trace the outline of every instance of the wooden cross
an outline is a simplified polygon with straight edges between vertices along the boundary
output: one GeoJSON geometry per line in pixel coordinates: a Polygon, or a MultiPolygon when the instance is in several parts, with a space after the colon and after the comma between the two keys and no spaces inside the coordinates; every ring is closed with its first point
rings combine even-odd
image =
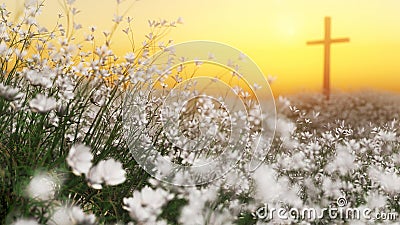
{"type": "Polygon", "coordinates": [[[329,17],[325,17],[325,35],[324,40],[312,41],[307,42],[307,45],[312,45],[323,44],[324,46],[324,74],[323,89],[323,93],[328,100],[329,100],[330,94],[330,52],[331,44],[333,43],[348,42],[351,40],[348,38],[344,38],[332,39],[331,36],[331,18],[329,17]]]}

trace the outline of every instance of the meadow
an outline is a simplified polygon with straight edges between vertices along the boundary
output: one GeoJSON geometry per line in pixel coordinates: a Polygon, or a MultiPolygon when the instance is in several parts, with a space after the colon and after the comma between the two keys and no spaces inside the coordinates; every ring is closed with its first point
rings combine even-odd
{"type": "Polygon", "coordinates": [[[196,70],[202,64],[194,61],[166,75],[159,70],[177,62],[172,60],[171,42],[163,42],[167,31],[179,25],[182,21],[149,21],[150,32],[140,46],[132,46],[134,51],[123,56],[116,55],[111,48],[113,33],[121,31],[133,40],[130,19],[117,15],[114,19],[114,29],[110,32],[97,31],[94,26],[87,29],[83,37],[76,37],[76,31],[85,29],[72,19],[77,12],[72,1],[65,1],[67,23],[60,22],[54,29],[42,28],[36,19],[42,5],[35,1],[29,1],[20,17],[15,21],[5,5],[1,5],[0,42],[0,166],[0,212],[1,224],[29,225],[42,224],[58,225],[77,224],[180,224],[184,225],[255,224],[398,224],[400,209],[400,140],[398,132],[400,112],[400,96],[396,94],[371,91],[334,93],[328,102],[321,94],[310,93],[275,98],[276,112],[265,115],[259,111],[259,106],[245,89],[236,88],[233,92],[243,104],[237,111],[229,112],[230,107],[220,103],[220,98],[205,98],[194,88],[196,84],[188,82],[177,92],[163,93],[173,84],[181,83],[179,74],[183,69],[196,70]],[[291,214],[281,217],[267,218],[260,209],[291,209],[314,208],[321,217],[309,218],[291,214]],[[161,65],[155,64],[151,55],[159,51],[168,52],[167,60],[161,65]],[[222,156],[216,164],[193,171],[189,169],[218,156],[222,156]],[[343,214],[347,210],[370,210],[369,218],[343,214]],[[248,168],[255,157],[261,163],[255,171],[248,168]],[[251,149],[257,142],[264,150],[260,156],[251,149]],[[325,208],[341,208],[341,213],[330,215],[325,208]],[[180,167],[172,168],[161,159],[167,159],[180,167]],[[265,129],[271,129],[266,136],[258,136],[265,129]],[[186,107],[179,108],[188,99],[186,107]],[[266,128],[261,124],[274,124],[266,128]]]}

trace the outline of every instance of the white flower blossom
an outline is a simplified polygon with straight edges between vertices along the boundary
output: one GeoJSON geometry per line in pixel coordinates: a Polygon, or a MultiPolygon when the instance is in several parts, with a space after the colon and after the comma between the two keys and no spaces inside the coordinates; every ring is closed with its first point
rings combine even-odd
{"type": "Polygon", "coordinates": [[[85,144],[76,144],[71,147],[68,156],[66,160],[67,160],[68,165],[72,168],[72,172],[76,175],[81,176],[79,175],[84,174],[86,175],[89,171],[92,165],[92,162],[93,156],[91,152],[89,147],[84,145],[85,144]]]}
{"type": "Polygon", "coordinates": [[[395,173],[390,173],[386,171],[382,171],[378,169],[375,167],[371,166],[368,171],[368,174],[373,181],[378,183],[379,184],[380,184],[384,191],[391,194],[398,193],[400,192],[400,176],[395,173]]]}
{"type": "Polygon", "coordinates": [[[296,194],[290,186],[289,180],[285,177],[281,177],[277,178],[277,175],[274,169],[267,165],[263,165],[257,169],[253,175],[253,177],[256,183],[256,190],[255,195],[256,199],[262,200],[264,202],[269,203],[273,203],[279,201],[284,201],[292,205],[301,206],[301,200],[296,194]]]}
{"type": "Polygon", "coordinates": [[[140,191],[135,190],[132,197],[123,199],[124,204],[123,208],[128,211],[131,218],[136,220],[140,223],[153,224],[156,222],[158,215],[162,212],[161,208],[165,203],[173,198],[173,194],[171,194],[164,190],[160,188],[154,190],[147,186],[140,191]]]}
{"type": "Polygon", "coordinates": [[[104,160],[100,161],[97,165],[91,168],[87,176],[89,183],[93,188],[97,189],[101,189],[102,187],[102,183],[105,183],[107,185],[113,186],[118,185],[122,183],[126,180],[126,173],[124,169],[123,170],[122,165],[120,162],[116,161],[113,159],[107,159],[109,160],[104,160]]]}
{"type": "Polygon", "coordinates": [[[357,167],[355,161],[355,156],[350,153],[348,147],[341,145],[340,144],[337,148],[336,152],[336,156],[333,161],[329,163],[326,167],[326,170],[331,173],[335,171],[339,171],[340,175],[344,175],[350,172],[357,167]]]}
{"type": "Polygon", "coordinates": [[[95,222],[96,218],[94,214],[85,214],[83,210],[79,207],[75,206],[71,208],[71,214],[72,220],[73,220],[75,224],[79,225],[80,224],[85,224],[89,225],[91,224],[95,224],[95,222]]]}
{"type": "Polygon", "coordinates": [[[48,88],[52,87],[53,83],[52,79],[55,75],[53,73],[47,72],[43,72],[39,73],[39,72],[32,70],[30,70],[25,73],[26,80],[27,79],[32,85],[36,86],[40,86],[44,88],[48,88]]]}
{"type": "Polygon", "coordinates": [[[39,173],[32,178],[28,185],[26,189],[28,196],[34,199],[40,200],[42,201],[46,201],[54,198],[55,196],[57,185],[56,179],[48,174],[44,173],[39,173]]]}
{"type": "Polygon", "coordinates": [[[377,191],[372,191],[368,196],[366,200],[367,200],[367,204],[368,208],[372,209],[376,209],[384,207],[387,203],[388,197],[382,194],[377,191]]]}
{"type": "Polygon", "coordinates": [[[210,210],[208,206],[216,201],[218,196],[218,186],[212,185],[205,188],[199,189],[195,187],[191,188],[187,188],[185,191],[185,197],[188,201],[187,205],[183,207],[179,218],[179,222],[186,225],[205,224],[220,224],[214,221],[219,219],[218,212],[214,212],[210,210]],[[210,214],[214,214],[210,218],[210,214]]]}
{"type": "Polygon", "coordinates": [[[32,219],[17,219],[16,221],[11,224],[14,225],[39,225],[39,224],[36,220],[32,219]]]}
{"type": "Polygon", "coordinates": [[[123,16],[121,16],[114,14],[114,17],[112,21],[118,24],[119,23],[123,20],[123,16]]]}
{"type": "Polygon", "coordinates": [[[130,63],[134,63],[135,58],[135,54],[132,52],[128,53],[125,55],[125,60],[130,63]]]}
{"type": "Polygon", "coordinates": [[[178,17],[178,19],[176,21],[177,24],[183,24],[184,22],[183,18],[182,17],[178,17]]]}
{"type": "Polygon", "coordinates": [[[391,141],[395,141],[396,139],[396,133],[394,132],[385,131],[381,130],[378,134],[379,138],[383,140],[384,141],[390,142],[391,141]]]}
{"type": "Polygon", "coordinates": [[[57,102],[55,98],[51,97],[46,97],[45,95],[41,94],[37,94],[35,98],[32,99],[29,103],[29,105],[32,111],[34,112],[45,113],[50,111],[56,108],[57,102]]]}
{"type": "Polygon", "coordinates": [[[13,101],[19,99],[23,97],[23,93],[20,93],[20,90],[18,88],[14,88],[10,86],[6,86],[2,84],[0,84],[0,97],[2,97],[8,101],[13,101]]]}
{"type": "Polygon", "coordinates": [[[267,78],[267,80],[270,85],[276,81],[277,77],[276,76],[268,75],[267,78]]]}
{"type": "Polygon", "coordinates": [[[341,182],[336,180],[333,180],[329,177],[324,177],[322,183],[322,190],[324,191],[324,195],[326,196],[330,196],[336,198],[340,197],[342,194],[340,190],[341,190],[342,186],[341,182]]]}
{"type": "Polygon", "coordinates": [[[49,221],[48,220],[48,225],[71,225],[88,224],[86,225],[96,224],[96,217],[92,214],[85,214],[81,208],[77,206],[69,207],[71,206],[61,206],[56,208],[49,221]]]}
{"type": "Polygon", "coordinates": [[[5,57],[8,50],[8,47],[5,42],[1,42],[0,45],[0,56],[1,56],[5,57]]]}
{"type": "Polygon", "coordinates": [[[77,0],[67,0],[67,4],[70,5],[71,5],[77,0]]]}
{"type": "Polygon", "coordinates": [[[71,225],[73,224],[72,220],[70,216],[70,208],[65,206],[61,206],[56,208],[50,218],[48,222],[48,225],[71,225]]]}

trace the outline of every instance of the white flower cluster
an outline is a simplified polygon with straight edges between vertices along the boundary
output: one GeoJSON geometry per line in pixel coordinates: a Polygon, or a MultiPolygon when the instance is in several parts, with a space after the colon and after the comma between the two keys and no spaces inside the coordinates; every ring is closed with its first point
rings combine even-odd
{"type": "MultiPolygon", "coordinates": [[[[69,206],[60,206],[56,208],[55,208],[54,212],[52,212],[51,216],[46,224],[51,225],[82,225],[80,224],[92,225],[97,224],[96,217],[92,214],[85,214],[82,209],[76,206],[71,207],[69,206]]],[[[39,225],[39,223],[34,219],[19,219],[12,223],[14,225],[39,225]]]]}
{"type": "Polygon", "coordinates": [[[48,222],[49,225],[74,225],[85,224],[89,225],[96,224],[96,217],[92,214],[85,214],[82,209],[76,206],[71,207],[69,206],[60,206],[55,209],[49,221],[48,222]]]}
{"type": "Polygon", "coordinates": [[[14,87],[4,85],[0,83],[0,96],[8,101],[14,101],[23,97],[23,96],[22,92],[21,94],[19,88],[12,88],[14,87]]]}
{"type": "MultiPolygon", "coordinates": [[[[51,31],[37,23],[36,17],[40,14],[43,2],[30,0],[25,3],[21,13],[12,13],[7,10],[5,4],[0,5],[1,16],[0,20],[0,63],[3,69],[0,75],[0,122],[2,127],[0,149],[6,151],[6,158],[0,162],[12,162],[12,166],[5,168],[14,170],[5,173],[6,190],[12,192],[0,213],[11,213],[7,218],[0,218],[0,223],[13,223],[4,219],[22,216],[13,224],[94,224],[98,222],[93,214],[87,214],[83,212],[91,211],[103,216],[118,215],[121,207],[102,208],[102,204],[114,204],[108,199],[101,204],[95,202],[101,194],[107,195],[109,190],[97,191],[90,188],[101,189],[105,185],[122,187],[128,176],[121,162],[115,159],[121,155],[112,149],[118,149],[129,155],[120,127],[123,104],[123,95],[129,82],[137,83],[148,78],[149,73],[142,73],[141,66],[148,66],[147,57],[154,51],[167,48],[173,42],[157,43],[164,35],[162,29],[173,27],[184,21],[180,18],[175,21],[150,21],[153,31],[149,34],[140,51],[129,53],[122,60],[109,48],[114,31],[104,33],[106,39],[103,44],[95,39],[96,27],[90,27],[90,34],[86,36],[82,42],[76,30],[82,29],[82,25],[74,21],[74,16],[80,12],[73,4],[74,0],[66,1],[65,10],[71,26],[59,23],[51,31]],[[39,173],[32,177],[28,177],[33,168],[50,167],[57,172],[65,154],[65,146],[72,146],[66,158],[66,162],[76,176],[67,176],[60,179],[52,173],[39,173]],[[25,178],[29,180],[22,195],[17,187],[25,178]],[[71,143],[89,143],[95,151],[85,145],[71,143]],[[89,185],[82,184],[82,174],[89,185]],[[31,198],[29,204],[20,199],[31,198]],[[98,149],[105,149],[101,153],[98,149]],[[91,191],[94,195],[88,196],[91,191]]],[[[114,19],[115,25],[123,25],[126,18],[128,24],[123,31],[131,38],[131,18],[127,18],[117,13],[114,19]]],[[[109,198],[118,198],[123,192],[119,190],[109,198]]],[[[0,169],[0,174],[4,174],[4,170],[0,169]]]]}
{"type": "MultiPolygon", "coordinates": [[[[251,214],[262,204],[267,203],[270,207],[281,208],[290,207],[299,209],[306,208],[314,208],[318,210],[323,208],[334,207],[338,198],[345,196],[348,202],[346,207],[384,211],[390,213],[398,213],[392,204],[397,200],[400,185],[399,172],[400,160],[399,137],[397,131],[398,121],[391,122],[391,114],[385,119],[387,123],[381,126],[376,125],[353,127],[342,121],[331,121],[328,125],[318,121],[325,121],[329,111],[316,112],[309,109],[307,105],[292,106],[289,100],[281,98],[284,106],[291,109],[280,108],[280,113],[276,138],[277,142],[271,150],[271,156],[253,173],[249,173],[242,167],[246,160],[241,160],[238,166],[225,175],[222,179],[216,181],[211,184],[197,188],[178,187],[170,188],[170,193],[175,193],[175,198],[183,199],[187,202],[180,211],[179,224],[231,224],[241,219],[241,215],[251,214]],[[228,201],[222,201],[224,195],[230,196],[228,201]],[[248,200],[244,200],[238,196],[248,196],[248,200]]],[[[286,220],[275,218],[269,223],[280,224],[308,224],[313,222],[305,218],[298,220],[293,218],[286,220]]],[[[341,223],[342,219],[325,217],[317,221],[324,223],[341,223]]],[[[362,219],[359,221],[351,219],[351,223],[372,224],[372,221],[362,219]]],[[[152,182],[158,188],[170,187],[162,183],[152,182]]],[[[163,163],[158,163],[160,170],[168,171],[163,163]]],[[[264,224],[264,220],[258,220],[256,224],[264,224]]],[[[389,224],[396,224],[396,221],[385,221],[389,224]]],[[[348,118],[349,121],[355,121],[355,118],[348,118]]],[[[342,105],[347,104],[344,97],[342,105]]],[[[186,179],[183,172],[181,178],[186,179]]]]}
{"type": "Polygon", "coordinates": [[[120,162],[116,161],[113,159],[109,159],[107,160],[101,160],[97,165],[92,167],[89,171],[87,178],[91,186],[96,189],[101,189],[102,187],[102,183],[105,183],[107,185],[113,186],[121,184],[126,181],[126,173],[124,169],[123,170],[122,165],[120,162]]]}
{"type": "Polygon", "coordinates": [[[18,219],[11,224],[13,225],[39,225],[39,224],[36,220],[32,219],[18,219]]]}
{"type": "Polygon", "coordinates": [[[79,176],[84,173],[88,181],[90,186],[96,189],[102,189],[102,184],[104,183],[107,185],[113,186],[121,184],[126,180],[126,172],[122,167],[121,163],[113,159],[101,160],[97,165],[93,166],[92,165],[93,156],[89,147],[82,144],[74,144],[70,150],[67,159],[67,164],[71,167],[74,174],[79,176]]]}
{"type": "Polygon", "coordinates": [[[51,97],[46,97],[46,96],[42,94],[38,94],[37,96],[30,101],[29,105],[32,111],[34,112],[45,113],[50,111],[56,108],[56,106],[57,102],[55,98],[51,97]]]}
{"type": "MultiPolygon", "coordinates": [[[[60,181],[55,175],[48,173],[40,172],[33,177],[26,188],[26,192],[30,198],[40,201],[44,203],[53,201],[57,202],[55,196],[56,198],[56,193],[60,188],[60,181]]],[[[85,214],[81,208],[77,206],[71,206],[57,206],[52,213],[47,224],[52,225],[68,225],[91,224],[96,224],[96,217],[92,214],[85,214]]],[[[19,225],[33,225],[38,224],[35,219],[18,219],[12,224],[19,225]]]]}
{"type": "Polygon", "coordinates": [[[123,208],[128,211],[131,218],[135,220],[141,224],[163,224],[163,221],[157,221],[157,217],[162,213],[162,207],[170,200],[175,196],[160,188],[154,190],[147,186],[140,191],[135,190],[133,193],[133,197],[123,199],[123,204],[124,204],[123,208]]]}

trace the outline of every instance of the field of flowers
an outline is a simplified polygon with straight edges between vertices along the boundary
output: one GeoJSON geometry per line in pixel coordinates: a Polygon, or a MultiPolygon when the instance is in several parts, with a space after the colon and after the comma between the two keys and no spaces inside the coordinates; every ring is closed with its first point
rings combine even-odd
{"type": "MultiPolygon", "coordinates": [[[[229,114],[229,107],[213,99],[200,97],[190,81],[179,93],[170,92],[168,96],[177,102],[168,102],[169,108],[162,105],[164,92],[172,81],[158,80],[154,86],[148,85],[155,75],[164,78],[150,56],[157,51],[167,51],[172,42],[161,43],[167,31],[181,23],[181,18],[174,21],[149,21],[150,33],[140,47],[133,45],[133,52],[121,57],[114,54],[111,47],[113,33],[121,29],[134,44],[130,23],[131,19],[116,14],[114,30],[102,33],[92,26],[80,40],[75,31],[83,29],[73,18],[77,12],[71,0],[65,2],[67,24],[60,23],[52,30],[40,26],[35,19],[43,6],[35,1],[27,1],[24,12],[16,22],[4,4],[0,8],[0,198],[0,223],[20,225],[48,224],[52,225],[85,224],[180,224],[184,225],[255,224],[398,224],[400,209],[400,138],[398,132],[400,113],[400,95],[376,92],[336,93],[328,102],[320,94],[304,94],[276,99],[276,114],[264,115],[244,90],[235,90],[244,104],[243,109],[248,111],[247,115],[240,110],[229,114]],[[271,125],[271,130],[276,128],[274,135],[261,136],[261,147],[268,150],[266,156],[250,151],[264,129],[263,122],[271,125]],[[222,154],[221,163],[194,172],[181,168],[194,166],[222,154]],[[318,217],[296,215],[295,209],[315,208],[318,217]],[[182,96],[189,101],[183,113],[176,111],[176,104],[182,96]],[[167,116],[179,120],[178,130],[169,127],[167,116]],[[256,170],[248,170],[253,158],[263,161],[256,170]],[[183,167],[170,168],[160,158],[173,162],[183,167]],[[367,210],[371,213],[358,217],[355,212],[367,210]],[[342,211],[331,214],[326,208],[336,208],[342,211]],[[283,209],[279,216],[270,209],[283,209]],[[139,162],[150,160],[154,163],[144,165],[139,162]],[[96,41],[99,33],[105,41],[96,41]],[[185,137],[188,142],[181,142],[181,136],[185,137]],[[218,174],[208,175],[211,169],[218,174]],[[174,118],[175,113],[182,117],[174,118]],[[346,215],[349,210],[354,213],[346,215]]],[[[178,67],[173,78],[175,83],[180,83],[179,72],[183,69],[178,67]]],[[[196,61],[189,68],[198,68],[200,63],[196,61]]],[[[169,59],[162,66],[169,66],[169,59]]]]}

